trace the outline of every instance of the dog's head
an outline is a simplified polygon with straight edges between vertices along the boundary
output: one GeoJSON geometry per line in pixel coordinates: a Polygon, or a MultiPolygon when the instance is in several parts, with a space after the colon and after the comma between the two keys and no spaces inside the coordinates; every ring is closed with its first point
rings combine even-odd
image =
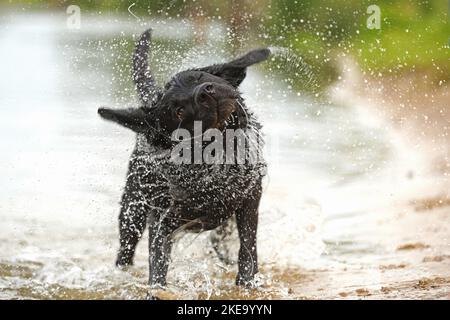
{"type": "Polygon", "coordinates": [[[171,132],[179,127],[193,132],[194,121],[201,121],[203,129],[216,128],[223,130],[225,122],[236,109],[236,101],[239,97],[238,91],[227,81],[223,78],[204,71],[196,70],[189,70],[177,74],[166,84],[164,93],[156,107],[161,109],[161,123],[166,131],[171,132]]]}
{"type": "Polygon", "coordinates": [[[155,130],[162,130],[169,135],[178,128],[183,128],[193,132],[194,121],[201,121],[203,130],[214,128],[223,130],[232,114],[239,111],[241,98],[237,88],[245,78],[247,67],[267,59],[270,53],[269,49],[258,49],[250,52],[240,58],[227,63],[214,65],[202,68],[189,70],[178,73],[171,79],[159,93],[152,107],[144,107],[133,109],[116,109],[100,108],[99,113],[103,118],[116,122],[121,125],[140,133],[148,133],[155,130]]]}

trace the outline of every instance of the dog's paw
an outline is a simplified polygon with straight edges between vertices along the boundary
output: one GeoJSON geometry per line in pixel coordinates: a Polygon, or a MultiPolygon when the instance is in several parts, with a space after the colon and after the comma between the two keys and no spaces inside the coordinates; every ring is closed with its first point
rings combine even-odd
{"type": "Polygon", "coordinates": [[[263,276],[259,273],[258,273],[253,276],[245,277],[238,274],[236,278],[236,285],[242,287],[246,289],[255,289],[259,288],[263,286],[264,280],[263,276]]]}
{"type": "Polygon", "coordinates": [[[146,298],[146,300],[161,300],[160,298],[156,296],[149,292],[148,291],[146,298]]]}
{"type": "Polygon", "coordinates": [[[133,267],[133,263],[132,259],[122,257],[118,257],[115,263],[115,266],[119,269],[123,271],[127,271],[132,265],[133,267]]]}
{"type": "Polygon", "coordinates": [[[246,289],[253,289],[257,287],[257,286],[253,278],[248,279],[241,277],[238,276],[236,280],[236,285],[242,287],[246,289]]]}
{"type": "Polygon", "coordinates": [[[116,264],[116,268],[121,271],[129,271],[129,270],[131,266],[132,265],[124,265],[116,264]]]}
{"type": "Polygon", "coordinates": [[[180,298],[174,294],[175,293],[169,292],[166,288],[160,287],[156,287],[151,289],[147,292],[147,300],[177,300],[180,298]]]}

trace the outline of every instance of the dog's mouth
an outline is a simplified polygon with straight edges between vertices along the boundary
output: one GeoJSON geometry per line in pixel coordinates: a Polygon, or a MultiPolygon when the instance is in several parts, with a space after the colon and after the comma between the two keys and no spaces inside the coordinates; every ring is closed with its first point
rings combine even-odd
{"type": "Polygon", "coordinates": [[[210,129],[217,129],[223,131],[228,128],[235,127],[239,127],[239,118],[237,114],[238,107],[236,99],[231,98],[219,100],[214,106],[209,106],[203,110],[202,115],[200,119],[203,123],[203,127],[205,130],[210,129]]]}
{"type": "Polygon", "coordinates": [[[198,107],[197,119],[202,121],[204,130],[214,128],[222,131],[231,125],[235,125],[238,124],[238,117],[236,116],[236,112],[239,108],[238,103],[239,95],[235,90],[224,86],[216,86],[209,90],[203,86],[201,86],[199,91],[194,93],[194,100],[198,107]]]}
{"type": "Polygon", "coordinates": [[[237,103],[236,99],[228,99],[218,104],[217,109],[217,121],[214,127],[222,131],[227,128],[237,126],[239,123],[239,119],[236,113],[238,109],[237,103]]]}

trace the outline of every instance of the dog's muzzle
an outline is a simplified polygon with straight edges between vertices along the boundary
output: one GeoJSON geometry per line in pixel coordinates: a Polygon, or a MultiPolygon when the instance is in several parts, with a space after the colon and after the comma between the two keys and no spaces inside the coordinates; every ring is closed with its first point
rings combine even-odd
{"type": "Polygon", "coordinates": [[[232,87],[227,85],[209,82],[205,82],[197,86],[194,90],[194,95],[193,93],[194,100],[197,105],[204,101],[209,99],[213,99],[217,102],[223,99],[235,99],[239,97],[238,93],[232,87]]]}

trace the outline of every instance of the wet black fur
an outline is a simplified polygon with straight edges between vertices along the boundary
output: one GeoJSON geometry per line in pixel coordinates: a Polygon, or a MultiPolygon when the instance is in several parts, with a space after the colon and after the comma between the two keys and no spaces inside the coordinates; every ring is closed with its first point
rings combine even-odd
{"type": "MultiPolygon", "coordinates": [[[[170,138],[171,131],[178,126],[174,112],[186,113],[181,125],[189,130],[194,114],[190,109],[195,108],[187,97],[196,97],[194,92],[205,81],[214,85],[227,98],[231,96],[239,102],[225,128],[240,128],[252,131],[259,135],[260,126],[246,106],[237,89],[246,76],[246,67],[264,60],[270,55],[267,49],[254,50],[240,58],[230,62],[182,72],[174,76],[164,89],[158,88],[148,69],[148,56],[151,34],[151,30],[143,33],[136,46],[133,58],[133,77],[141,102],[141,108],[116,110],[100,108],[99,113],[103,118],[116,122],[137,132],[137,141],[129,163],[126,185],[122,198],[119,218],[120,248],[116,263],[119,267],[132,264],[136,246],[144,231],[145,227],[149,226],[149,281],[151,286],[165,286],[173,236],[179,230],[197,232],[219,228],[228,222],[231,217],[235,217],[240,241],[240,247],[238,259],[238,274],[235,282],[239,285],[249,285],[258,271],[256,241],[258,218],[258,208],[261,196],[261,180],[265,173],[265,162],[261,161],[255,164],[247,163],[243,165],[222,165],[188,164],[176,165],[170,161],[169,156],[174,143],[170,138]],[[185,101],[183,109],[176,108],[173,101],[185,101]]],[[[207,119],[210,115],[204,114],[201,119],[207,119]]]]}

